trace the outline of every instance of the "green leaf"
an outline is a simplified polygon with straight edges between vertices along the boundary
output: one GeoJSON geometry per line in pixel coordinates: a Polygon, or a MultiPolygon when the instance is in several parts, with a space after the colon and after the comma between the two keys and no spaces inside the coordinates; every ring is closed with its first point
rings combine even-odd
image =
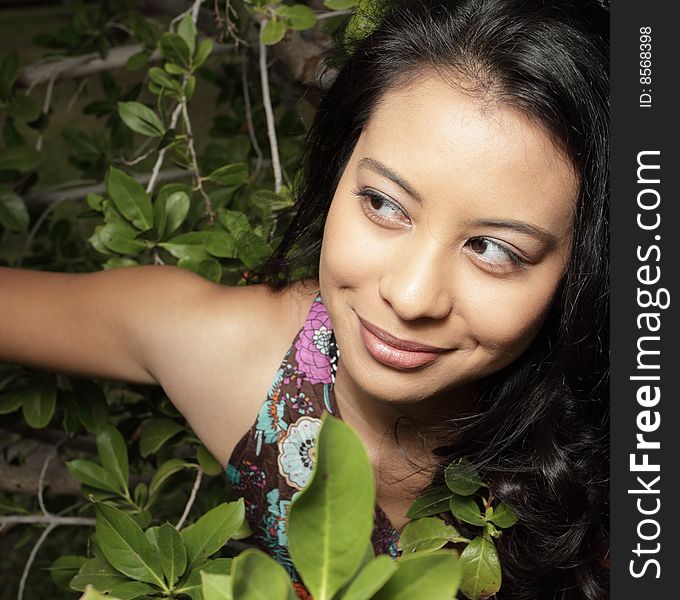
{"type": "MultiPolygon", "coordinates": [[[[145,583],[134,581],[128,581],[124,583],[118,584],[111,588],[110,594],[121,600],[133,600],[139,598],[146,600],[149,596],[157,591],[157,589],[145,583]]],[[[105,600],[110,600],[110,596],[106,596],[105,600]]]]}
{"type": "Polygon", "coordinates": [[[105,226],[100,226],[95,227],[94,233],[88,239],[88,241],[96,251],[102,254],[110,256],[114,254],[104,243],[101,237],[101,233],[105,226]]]}
{"type": "Polygon", "coordinates": [[[27,388],[18,392],[22,402],[23,408],[23,416],[30,427],[38,429],[43,428],[48,425],[54,415],[56,404],[56,387],[52,378],[33,383],[27,388]]]}
{"type": "Polygon", "coordinates": [[[31,146],[25,145],[20,146],[13,146],[0,149],[0,171],[4,170],[19,171],[27,171],[32,169],[37,166],[41,159],[41,154],[31,146]]]}
{"type": "Polygon", "coordinates": [[[476,600],[487,597],[495,593],[500,589],[501,581],[501,567],[495,547],[492,542],[481,537],[477,537],[466,546],[461,555],[460,560],[463,570],[463,574],[460,587],[462,593],[471,600],[476,600]]]}
{"type": "Polygon", "coordinates": [[[108,406],[104,395],[99,386],[94,383],[87,381],[79,381],[73,394],[73,398],[76,404],[78,416],[82,424],[88,432],[95,434],[103,428],[107,426],[109,417],[108,406]]]}
{"type": "MultiPolygon", "coordinates": [[[[201,572],[201,589],[204,600],[233,600],[233,596],[231,592],[232,582],[232,578],[228,575],[212,574],[201,572]]],[[[264,586],[268,585],[265,581],[264,586]]],[[[249,595],[248,600],[252,599],[249,595]]]]}
{"type": "Polygon", "coordinates": [[[167,194],[159,195],[154,207],[154,226],[157,228],[159,239],[174,232],[182,225],[188,214],[190,206],[190,201],[188,195],[182,191],[178,191],[171,194],[167,194]]]}
{"type": "Polygon", "coordinates": [[[189,47],[182,37],[178,34],[167,32],[162,35],[160,43],[161,47],[161,52],[164,58],[182,67],[188,68],[191,63],[191,51],[189,47]]]}
{"type": "Polygon", "coordinates": [[[9,52],[0,62],[0,100],[6,99],[3,97],[9,94],[19,74],[20,70],[19,58],[16,52],[9,52]]]}
{"type": "Polygon", "coordinates": [[[206,251],[213,256],[228,258],[234,258],[236,251],[233,236],[226,232],[215,231],[213,235],[206,237],[204,244],[206,251]]]}
{"type": "Polygon", "coordinates": [[[134,501],[137,506],[141,507],[145,507],[147,503],[149,494],[148,491],[148,487],[146,483],[140,482],[135,486],[134,493],[134,501]]]}
{"type": "Polygon", "coordinates": [[[153,223],[153,209],[148,195],[144,189],[136,180],[114,167],[110,167],[107,173],[106,182],[107,190],[117,210],[139,230],[144,231],[150,229],[153,223]]]}
{"type": "Polygon", "coordinates": [[[221,474],[224,471],[221,465],[207,449],[203,444],[198,447],[196,457],[200,466],[205,473],[210,476],[221,474]]]}
{"type": "Polygon", "coordinates": [[[0,415],[7,414],[11,413],[19,409],[22,405],[23,399],[20,393],[10,393],[0,397],[0,415]]]}
{"type": "Polygon", "coordinates": [[[315,26],[317,22],[317,18],[315,13],[310,7],[299,4],[290,6],[286,5],[281,5],[276,11],[277,14],[287,22],[288,26],[294,30],[304,30],[309,29],[315,26]]]}
{"type": "Polygon", "coordinates": [[[175,243],[172,239],[171,241],[159,243],[158,246],[163,248],[180,261],[190,261],[193,263],[197,264],[204,260],[210,259],[210,257],[203,245],[199,245],[192,243],[188,243],[184,244],[180,243],[175,243]]]}
{"type": "Polygon", "coordinates": [[[234,502],[221,504],[204,515],[195,523],[180,532],[186,548],[189,563],[188,568],[191,570],[206,558],[217,552],[232,535],[238,531],[245,517],[245,511],[243,499],[234,502]]]}
{"type": "Polygon", "coordinates": [[[159,554],[163,572],[167,581],[168,585],[172,588],[185,571],[187,566],[187,556],[183,541],[180,535],[174,527],[167,522],[158,529],[158,542],[159,554]]]}
{"type": "Polygon", "coordinates": [[[236,245],[236,255],[244,264],[249,269],[254,268],[261,264],[264,260],[270,256],[271,252],[270,246],[261,238],[253,232],[247,232],[238,236],[235,241],[236,245]]]}
{"type": "Polygon", "coordinates": [[[452,494],[448,487],[441,486],[427,491],[424,495],[417,499],[411,506],[406,514],[407,517],[413,519],[437,515],[450,510],[450,501],[452,494]]]}
{"type": "Polygon", "coordinates": [[[481,512],[479,507],[474,497],[470,496],[465,496],[455,495],[451,498],[450,505],[450,510],[457,518],[467,523],[474,525],[481,526],[485,525],[487,519],[481,512]]]}
{"type": "Polygon", "coordinates": [[[188,47],[191,55],[194,55],[197,32],[196,27],[190,14],[188,12],[180,21],[177,28],[177,32],[184,41],[188,47]]]}
{"type": "Polygon", "coordinates": [[[57,558],[48,569],[54,583],[61,589],[71,592],[73,591],[69,583],[78,572],[83,565],[88,560],[87,557],[81,556],[68,555],[57,558]]]}
{"type": "Polygon", "coordinates": [[[466,540],[458,532],[455,528],[447,524],[441,519],[437,517],[428,517],[415,520],[407,523],[402,532],[400,538],[400,543],[404,555],[419,552],[431,552],[439,549],[444,546],[447,542],[452,541],[456,542],[466,540]]]}
{"type": "Polygon", "coordinates": [[[156,452],[170,439],[179,432],[184,430],[183,426],[172,420],[167,418],[155,418],[146,422],[140,438],[140,454],[144,457],[156,452]]]}
{"type": "Polygon", "coordinates": [[[166,72],[172,75],[176,75],[180,76],[184,75],[187,71],[183,68],[173,63],[166,62],[163,67],[166,72]]]}
{"type": "Polygon", "coordinates": [[[162,568],[157,554],[139,526],[132,518],[125,513],[113,507],[100,503],[96,503],[96,540],[103,554],[115,569],[135,580],[151,583],[164,587],[162,579],[162,568]]]}
{"type": "Polygon", "coordinates": [[[371,560],[363,567],[352,581],[345,592],[341,597],[342,600],[370,600],[397,570],[397,563],[387,555],[379,555],[371,560]]]}
{"type": "Polygon", "coordinates": [[[213,43],[210,38],[206,38],[199,43],[194,59],[194,68],[197,69],[202,66],[213,50],[213,43]]]}
{"type": "Polygon", "coordinates": [[[16,94],[13,99],[7,110],[8,114],[19,121],[29,123],[35,121],[41,115],[41,109],[30,97],[23,94],[16,94]]]}
{"type": "Polygon", "coordinates": [[[152,67],[149,71],[149,78],[160,87],[179,92],[181,88],[179,81],[167,74],[165,70],[157,67],[152,67]]]}
{"type": "Polygon", "coordinates": [[[120,433],[114,426],[108,425],[100,430],[97,434],[96,438],[96,442],[100,459],[105,470],[114,475],[123,490],[128,491],[129,467],[127,446],[125,441],[120,433]]]}
{"type": "Polygon", "coordinates": [[[195,466],[182,460],[173,458],[166,461],[157,468],[152,477],[149,487],[149,495],[152,497],[159,492],[164,483],[173,475],[187,468],[195,468],[195,466]]]}
{"type": "Polygon", "coordinates": [[[371,600],[412,600],[416,598],[431,600],[450,600],[455,597],[461,578],[461,568],[457,553],[452,550],[440,550],[432,553],[420,553],[401,558],[397,564],[397,571],[379,591],[373,596],[371,600]]]}
{"type": "Polygon", "coordinates": [[[74,478],[80,481],[86,485],[96,489],[108,491],[117,494],[122,494],[123,492],[117,479],[114,475],[105,470],[99,465],[91,461],[84,459],[76,459],[66,463],[67,468],[74,478]]]}
{"type": "Polygon", "coordinates": [[[361,440],[351,427],[335,418],[325,414],[316,446],[316,460],[310,481],[293,502],[289,516],[288,531],[290,555],[305,584],[315,600],[329,600],[349,580],[359,567],[363,558],[362,553],[347,549],[365,548],[370,539],[373,526],[373,514],[375,506],[375,485],[372,468],[361,440]]]}
{"type": "Polygon", "coordinates": [[[445,472],[445,478],[446,484],[451,491],[462,496],[469,496],[475,493],[479,488],[484,486],[477,471],[469,461],[463,459],[457,462],[452,463],[447,466],[445,472]]]}
{"type": "Polygon", "coordinates": [[[25,204],[22,198],[13,192],[4,190],[0,190],[0,224],[10,231],[21,232],[27,231],[29,223],[29,215],[25,204]]]}
{"type": "Polygon", "coordinates": [[[114,269],[130,267],[135,266],[139,266],[139,262],[129,258],[121,257],[114,257],[107,260],[101,267],[105,270],[110,270],[114,269]]]}
{"type": "Polygon", "coordinates": [[[217,168],[209,174],[206,179],[225,186],[238,186],[246,183],[248,179],[248,167],[243,163],[234,163],[217,168]]]}
{"type": "Polygon", "coordinates": [[[88,585],[85,589],[83,594],[79,600],[121,600],[123,599],[106,594],[106,595],[98,591],[97,589],[90,585],[88,585]]]}
{"type": "Polygon", "coordinates": [[[232,559],[226,558],[220,558],[212,560],[208,560],[190,572],[189,576],[185,578],[175,590],[176,593],[183,593],[188,595],[194,600],[204,600],[201,591],[202,586],[201,577],[202,572],[213,574],[229,575],[231,570],[232,559]]]}
{"type": "Polygon", "coordinates": [[[257,549],[248,549],[235,558],[232,564],[231,574],[234,599],[263,600],[288,600],[291,596],[295,599],[290,577],[284,568],[270,556],[257,549]]]}
{"type": "Polygon", "coordinates": [[[93,193],[89,193],[86,198],[86,201],[89,207],[99,212],[103,211],[103,204],[104,198],[99,194],[93,193]]]}
{"type": "Polygon", "coordinates": [[[104,592],[109,591],[113,586],[128,581],[127,577],[116,571],[101,555],[86,561],[80,568],[77,574],[71,579],[70,584],[71,588],[80,591],[84,591],[87,585],[91,585],[104,592]]]}
{"type": "MultiPolygon", "coordinates": [[[[139,102],[132,101],[128,102],[118,102],[118,112],[120,117],[127,126],[134,131],[143,135],[153,137],[162,137],[165,132],[165,128],[157,114],[152,109],[139,102]]],[[[154,68],[158,70],[162,72],[159,68],[154,68]]]]}
{"type": "Polygon", "coordinates": [[[504,503],[499,503],[493,510],[490,520],[497,526],[501,528],[508,528],[515,524],[518,520],[518,516],[504,503]]]}
{"type": "Polygon", "coordinates": [[[133,71],[141,69],[145,67],[148,63],[150,55],[147,51],[141,51],[130,56],[126,63],[125,68],[128,70],[133,71]]]}
{"type": "Polygon", "coordinates": [[[122,223],[115,222],[108,223],[98,231],[99,238],[106,248],[115,252],[122,254],[135,254],[145,251],[149,247],[146,241],[134,239],[137,231],[122,223]]]}
{"type": "Polygon", "coordinates": [[[324,5],[328,8],[334,10],[346,10],[351,8],[355,6],[358,0],[324,0],[324,5]]]}
{"type": "Polygon", "coordinates": [[[281,41],[285,35],[286,31],[286,25],[284,22],[272,18],[267,21],[260,31],[260,41],[266,45],[273,45],[281,41]]]}

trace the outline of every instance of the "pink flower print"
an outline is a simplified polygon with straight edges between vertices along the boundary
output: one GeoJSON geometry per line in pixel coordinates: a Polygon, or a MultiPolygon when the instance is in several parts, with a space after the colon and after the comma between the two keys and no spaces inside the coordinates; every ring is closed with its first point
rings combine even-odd
{"type": "Polygon", "coordinates": [[[279,442],[279,454],[278,461],[280,473],[291,487],[301,490],[307,483],[311,475],[315,457],[315,444],[321,425],[321,419],[304,416],[291,425],[285,435],[279,442]]]}
{"type": "Polygon", "coordinates": [[[332,382],[332,372],[330,358],[330,344],[332,333],[332,326],[329,317],[322,302],[314,302],[301,332],[295,343],[296,352],[295,357],[300,371],[304,372],[308,381],[313,384],[320,383],[324,384],[332,382]]]}

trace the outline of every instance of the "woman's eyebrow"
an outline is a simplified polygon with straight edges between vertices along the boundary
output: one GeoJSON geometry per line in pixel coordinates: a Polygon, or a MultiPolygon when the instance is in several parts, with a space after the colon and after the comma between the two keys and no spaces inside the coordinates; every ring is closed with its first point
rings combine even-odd
{"type": "Polygon", "coordinates": [[[558,240],[552,233],[538,226],[521,221],[500,219],[485,219],[483,220],[474,220],[466,222],[468,225],[485,227],[504,228],[530,235],[539,239],[552,248],[556,247],[558,240]]]}
{"type": "Polygon", "coordinates": [[[374,159],[368,157],[364,157],[358,161],[358,166],[367,168],[389,179],[399,186],[411,196],[422,206],[423,202],[421,196],[417,193],[413,187],[400,176],[392,170],[382,163],[374,159]]]}

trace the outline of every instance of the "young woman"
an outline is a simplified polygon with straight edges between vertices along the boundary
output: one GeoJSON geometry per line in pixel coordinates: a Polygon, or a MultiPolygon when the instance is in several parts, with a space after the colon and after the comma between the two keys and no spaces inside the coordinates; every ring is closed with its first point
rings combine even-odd
{"type": "Polygon", "coordinates": [[[399,0],[386,3],[374,31],[353,45],[309,132],[296,216],[288,235],[260,276],[265,285],[228,289],[172,267],[140,267],[78,276],[0,269],[0,359],[82,375],[161,385],[246,498],[249,520],[257,542],[287,565],[285,518],[293,494],[305,484],[311,469],[311,445],[323,412],[332,412],[356,428],[369,452],[377,478],[375,550],[392,553],[408,507],[453,458],[465,457],[479,468],[495,496],[512,506],[521,521],[498,540],[505,580],[499,598],[606,598],[608,530],[607,268],[608,140],[608,12],[598,1],[488,0],[399,0]],[[293,282],[299,266],[314,265],[315,278],[293,282]]]}

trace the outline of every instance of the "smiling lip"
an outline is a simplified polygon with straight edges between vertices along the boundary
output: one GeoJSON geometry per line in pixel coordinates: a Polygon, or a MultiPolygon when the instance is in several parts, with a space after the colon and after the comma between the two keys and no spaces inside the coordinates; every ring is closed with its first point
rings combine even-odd
{"type": "Polygon", "coordinates": [[[399,369],[412,369],[424,366],[435,361],[446,349],[439,348],[418,343],[399,339],[370,323],[359,318],[361,336],[367,350],[375,360],[383,364],[399,369]]]}

